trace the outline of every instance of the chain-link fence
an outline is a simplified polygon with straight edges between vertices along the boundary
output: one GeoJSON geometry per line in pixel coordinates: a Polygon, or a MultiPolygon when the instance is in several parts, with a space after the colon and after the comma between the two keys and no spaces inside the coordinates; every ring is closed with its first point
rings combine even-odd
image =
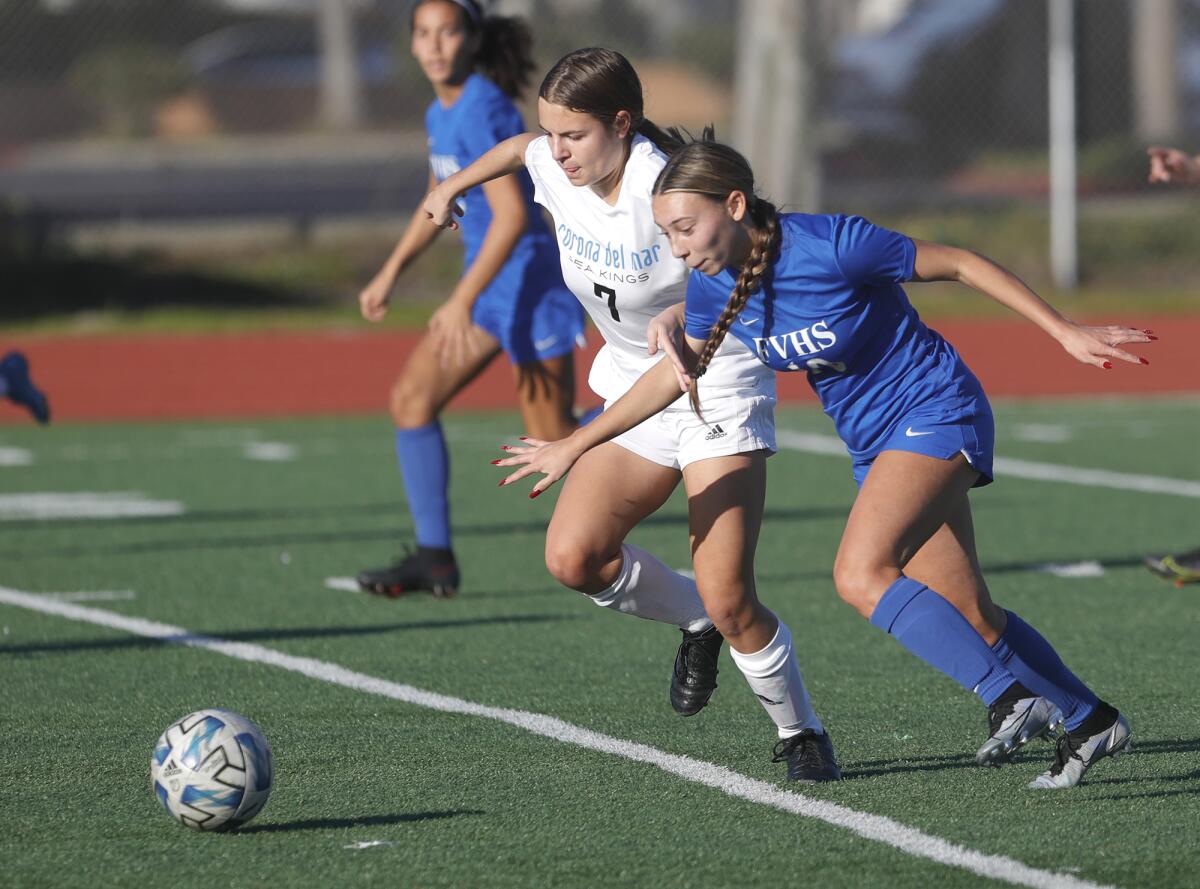
{"type": "MultiPolygon", "coordinates": [[[[38,238],[113,221],[293,218],[301,228],[324,219],[402,214],[411,208],[425,180],[422,116],[431,91],[410,55],[407,0],[0,0],[0,205],[38,238]]],[[[803,13],[804,36],[794,47],[812,90],[799,124],[814,165],[821,209],[854,210],[907,218],[915,211],[979,214],[1016,204],[1044,212],[1048,193],[1048,0],[791,0],[803,13]]],[[[1200,149],[1200,0],[1074,0],[1079,190],[1085,199],[1130,196],[1154,203],[1144,184],[1146,143],[1165,139],[1200,149]]],[[[633,59],[645,83],[652,118],[695,128],[711,120],[734,144],[747,145],[750,135],[734,130],[747,95],[737,82],[759,51],[746,25],[769,0],[499,0],[493,11],[524,16],[532,25],[541,68],[580,45],[613,45],[633,59]]],[[[793,102],[784,80],[768,76],[758,89],[771,114],[793,102]]]]}

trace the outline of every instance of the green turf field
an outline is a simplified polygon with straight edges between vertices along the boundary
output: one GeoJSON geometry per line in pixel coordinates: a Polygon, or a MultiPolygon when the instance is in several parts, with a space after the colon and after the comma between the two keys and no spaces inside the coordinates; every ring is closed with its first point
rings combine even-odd
{"type": "MultiPolygon", "coordinates": [[[[1053,482],[1008,475],[973,497],[981,554],[995,598],[1042,629],[1076,671],[1132,718],[1135,754],[1100,764],[1081,788],[1055,794],[1030,793],[1023,785],[1051,762],[1052,747],[1034,743],[1002,771],[975,768],[971,755],[986,734],[985,712],[975,699],[913,658],[836,600],[829,568],[854,490],[846,458],[785,448],[770,464],[767,516],[757,562],[761,597],[791,625],[815,702],[834,739],[847,781],[796,792],[779,784],[771,727],[726,654],[719,691],[704,714],[681,721],[666,702],[677,631],[603,611],[556,585],[542,566],[542,534],[554,501],[496,489],[495,446],[521,429],[510,414],[453,414],[446,423],[454,456],[453,496],[465,590],[456,600],[379,600],[325,584],[391,558],[408,529],[385,418],[0,429],[0,593],[112,593],[73,606],[166,624],[319,663],[480,705],[554,717],[592,735],[559,726],[551,738],[483,714],[450,713],[211,650],[165,644],[124,631],[0,601],[0,886],[583,886],[977,886],[990,874],[1026,886],[1180,887],[1200,882],[1200,706],[1196,697],[1200,589],[1171,587],[1140,567],[1144,552],[1200,545],[1200,400],[1145,400],[998,404],[999,456],[1055,466],[1053,482]],[[197,835],[169,821],[148,788],[148,763],[155,737],[172,720],[202,707],[234,708],[259,722],[276,751],[276,785],[264,813],[238,834],[197,835]],[[84,519],[45,517],[57,504],[33,494],[92,492],[89,508],[113,508],[121,492],[176,515],[84,519]],[[672,756],[672,772],[629,758],[631,741],[672,756]],[[1036,565],[1093,563],[1090,577],[1058,577],[1036,565]],[[1078,467],[1108,470],[1107,476],[1072,476],[1078,467]],[[831,819],[878,832],[871,840],[831,819]],[[730,770],[713,778],[705,763],[730,770]]],[[[632,537],[677,567],[687,567],[685,503],[678,497],[632,537]]],[[[832,430],[817,411],[781,409],[778,427],[817,450],[832,430]]]]}

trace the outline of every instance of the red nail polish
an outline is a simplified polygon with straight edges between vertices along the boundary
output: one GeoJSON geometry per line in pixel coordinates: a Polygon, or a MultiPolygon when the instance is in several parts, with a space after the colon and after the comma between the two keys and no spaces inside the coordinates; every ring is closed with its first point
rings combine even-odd
{"type": "Polygon", "coordinates": [[[1154,331],[1150,330],[1146,329],[1148,330],[1144,330],[1143,332],[1149,335],[1154,333],[1154,331]]]}
{"type": "Polygon", "coordinates": [[[502,487],[506,484],[506,480],[501,480],[498,485],[498,486],[502,487]]]}
{"type": "Polygon", "coordinates": [[[529,439],[528,438],[524,436],[522,436],[518,438],[522,441],[526,441],[529,439]]]}
{"type": "Polygon", "coordinates": [[[500,465],[501,461],[502,460],[493,460],[489,462],[492,464],[490,465],[500,465]]]}
{"type": "Polygon", "coordinates": [[[1147,334],[1149,340],[1153,341],[1157,341],[1159,339],[1156,335],[1147,334]]]}
{"type": "Polygon", "coordinates": [[[505,445],[500,447],[500,449],[506,452],[508,452],[512,450],[513,449],[509,446],[505,445]]]}
{"type": "Polygon", "coordinates": [[[1104,369],[1112,369],[1113,365],[1109,362],[1105,361],[1102,365],[1104,369]]]}
{"type": "Polygon", "coordinates": [[[1150,363],[1148,360],[1143,357],[1142,357],[1138,359],[1142,365],[1147,365],[1147,367],[1150,363]]]}
{"type": "Polygon", "coordinates": [[[529,499],[534,499],[538,497],[542,492],[542,491],[535,490],[530,492],[529,499]]]}

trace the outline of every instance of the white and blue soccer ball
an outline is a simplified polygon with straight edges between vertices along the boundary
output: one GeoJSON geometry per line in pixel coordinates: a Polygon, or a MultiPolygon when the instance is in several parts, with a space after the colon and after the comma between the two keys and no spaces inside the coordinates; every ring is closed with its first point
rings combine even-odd
{"type": "Polygon", "coordinates": [[[151,781],[156,797],[171,816],[187,827],[201,832],[234,828],[249,821],[263,808],[271,792],[273,774],[272,751],[258,726],[247,718],[228,710],[206,709],[191,713],[169,726],[161,735],[151,756],[151,781]]]}

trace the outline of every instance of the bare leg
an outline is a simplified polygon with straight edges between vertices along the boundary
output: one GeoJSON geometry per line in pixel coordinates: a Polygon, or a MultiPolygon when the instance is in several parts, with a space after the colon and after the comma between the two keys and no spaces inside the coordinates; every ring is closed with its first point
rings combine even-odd
{"type": "Polygon", "coordinates": [[[391,413],[397,427],[403,429],[419,428],[433,422],[447,403],[480,373],[500,352],[500,343],[490,334],[476,325],[471,336],[477,347],[465,363],[442,366],[436,350],[436,340],[427,333],[411,354],[393,388],[391,395],[391,413]]]}
{"type": "Polygon", "coordinates": [[[668,498],[680,479],[679,471],[656,464],[610,442],[592,449],[577,462],[565,482],[547,532],[546,547],[546,564],[551,573],[564,585],[589,595],[599,594],[614,583],[622,566],[621,545],[628,533],[643,519],[657,510],[668,498]]]}
{"type": "Polygon", "coordinates": [[[560,440],[570,434],[577,427],[572,412],[574,397],[574,360],[572,352],[540,362],[519,365],[514,368],[521,411],[525,428],[532,437],[548,441],[560,440]]]}

